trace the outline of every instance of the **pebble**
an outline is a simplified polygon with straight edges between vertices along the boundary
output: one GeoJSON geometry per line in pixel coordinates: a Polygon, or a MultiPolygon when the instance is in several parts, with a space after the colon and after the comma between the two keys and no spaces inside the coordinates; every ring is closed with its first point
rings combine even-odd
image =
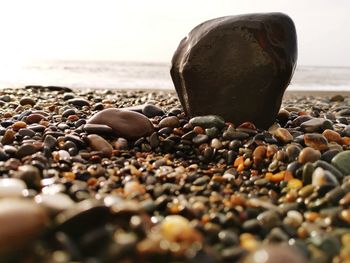
{"type": "Polygon", "coordinates": [[[87,136],[87,137],[89,144],[89,145],[93,150],[97,151],[101,151],[105,157],[111,157],[113,150],[113,148],[111,144],[102,137],[96,134],[91,134],[87,136]]]}
{"type": "Polygon", "coordinates": [[[37,190],[41,189],[41,179],[42,179],[40,170],[36,167],[28,164],[29,165],[23,165],[18,167],[18,171],[15,173],[15,177],[19,178],[26,183],[27,187],[33,189],[37,190]]]}
{"type": "Polygon", "coordinates": [[[165,239],[169,241],[176,242],[184,242],[190,244],[194,242],[197,242],[202,240],[202,235],[190,225],[190,222],[185,218],[179,215],[168,215],[170,216],[166,216],[162,222],[159,227],[160,228],[160,232],[165,239]]]}
{"type": "Polygon", "coordinates": [[[5,199],[0,199],[0,225],[2,226],[0,232],[0,255],[3,255],[21,248],[24,246],[29,244],[42,232],[49,221],[46,213],[43,208],[35,204],[33,201],[16,199],[5,199]]]}
{"type": "Polygon", "coordinates": [[[29,115],[26,118],[26,122],[29,124],[38,123],[42,120],[44,120],[47,118],[43,115],[38,113],[33,113],[29,115]]]}
{"type": "Polygon", "coordinates": [[[350,150],[345,151],[341,152],[334,156],[331,162],[331,163],[345,175],[350,175],[350,150]]]}
{"type": "Polygon", "coordinates": [[[38,150],[36,146],[32,144],[25,144],[21,146],[20,146],[17,151],[17,156],[18,158],[22,158],[26,156],[31,155],[37,152],[38,150]]]}
{"type": "Polygon", "coordinates": [[[74,201],[67,195],[62,193],[57,192],[59,193],[50,194],[46,194],[44,193],[36,195],[34,199],[36,203],[41,205],[55,213],[57,213],[65,210],[70,208],[74,205],[74,201]]]}
{"type": "Polygon", "coordinates": [[[302,149],[299,154],[298,161],[303,164],[308,163],[306,162],[310,162],[312,163],[320,159],[321,158],[321,154],[319,150],[316,150],[310,147],[305,147],[307,148],[302,149]]]}
{"type": "Polygon", "coordinates": [[[322,152],[328,149],[328,142],[326,138],[323,135],[315,133],[309,133],[304,135],[304,142],[306,146],[311,147],[322,152]]]}
{"type": "Polygon", "coordinates": [[[23,192],[27,187],[24,181],[20,179],[14,178],[1,178],[0,181],[0,196],[1,198],[8,197],[21,197],[23,192]]]}
{"type": "Polygon", "coordinates": [[[149,118],[152,118],[156,116],[163,116],[165,114],[163,110],[157,106],[155,105],[149,104],[145,104],[143,108],[142,109],[142,113],[149,118]]]}
{"type": "Polygon", "coordinates": [[[106,125],[112,128],[114,133],[121,137],[128,139],[133,139],[152,134],[154,130],[153,126],[149,119],[143,115],[139,113],[131,111],[119,110],[114,108],[110,108],[101,111],[92,116],[87,122],[89,124],[101,124],[106,125]]]}
{"type": "Polygon", "coordinates": [[[341,144],[341,139],[342,139],[340,134],[337,132],[333,130],[327,129],[323,131],[322,135],[326,138],[328,142],[335,142],[339,144],[341,144]]]}
{"type": "Polygon", "coordinates": [[[189,120],[189,123],[194,126],[199,126],[205,128],[210,128],[215,127],[219,129],[222,129],[225,125],[224,119],[222,117],[214,115],[207,115],[203,116],[200,116],[194,117],[189,120]]]}
{"type": "Polygon", "coordinates": [[[255,251],[250,253],[243,261],[243,263],[278,263],[282,262],[291,263],[305,263],[309,261],[299,251],[294,248],[290,247],[286,245],[266,245],[261,247],[255,251]]]}
{"type": "Polygon", "coordinates": [[[293,141],[293,137],[287,129],[283,128],[277,128],[274,132],[273,134],[275,138],[279,141],[283,143],[288,143],[293,141]]]}
{"type": "Polygon", "coordinates": [[[326,185],[335,186],[339,185],[339,184],[335,176],[330,172],[319,167],[314,170],[312,177],[312,185],[316,187],[326,185]]]}
{"type": "Polygon", "coordinates": [[[36,102],[33,98],[28,97],[24,97],[19,100],[21,101],[19,101],[22,106],[28,105],[33,106],[37,103],[36,102]]]}
{"type": "Polygon", "coordinates": [[[302,131],[310,133],[317,132],[321,132],[325,130],[326,129],[332,128],[332,124],[327,120],[323,118],[314,118],[309,120],[308,120],[300,124],[300,127],[304,130],[302,131]]]}
{"type": "Polygon", "coordinates": [[[180,127],[180,123],[178,118],[175,116],[168,116],[170,117],[166,117],[159,122],[158,126],[159,128],[163,128],[167,127],[174,128],[180,127]]]}
{"type": "Polygon", "coordinates": [[[83,98],[71,98],[73,99],[69,99],[68,102],[68,103],[78,107],[88,106],[90,105],[89,101],[83,98]]]}

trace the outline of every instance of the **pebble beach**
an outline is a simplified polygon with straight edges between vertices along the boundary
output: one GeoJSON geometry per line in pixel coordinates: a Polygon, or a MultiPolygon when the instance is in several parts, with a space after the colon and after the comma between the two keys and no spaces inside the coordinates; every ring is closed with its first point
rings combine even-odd
{"type": "Polygon", "coordinates": [[[24,88],[0,89],[0,262],[183,262],[241,262],[245,263],[274,262],[350,262],[350,99],[349,94],[328,92],[286,92],[274,125],[262,131],[251,122],[231,123],[219,116],[212,115],[189,118],[185,115],[175,92],[164,90],[82,90],[51,86],[28,86],[24,88]]]}

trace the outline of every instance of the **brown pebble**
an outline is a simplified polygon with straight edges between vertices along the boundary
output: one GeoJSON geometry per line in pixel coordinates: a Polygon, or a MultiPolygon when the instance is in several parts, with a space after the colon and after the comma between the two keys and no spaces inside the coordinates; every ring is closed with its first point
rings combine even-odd
{"type": "Polygon", "coordinates": [[[121,137],[134,139],[140,137],[150,135],[154,130],[153,124],[151,123],[149,119],[142,114],[133,111],[121,110],[114,108],[110,108],[101,111],[97,113],[90,118],[87,123],[90,124],[103,124],[111,127],[116,134],[121,137]]]}
{"type": "Polygon", "coordinates": [[[322,134],[328,141],[329,142],[335,142],[341,144],[342,139],[339,133],[333,130],[327,129],[325,130],[324,130],[322,134]]]}
{"type": "Polygon", "coordinates": [[[14,136],[16,133],[15,131],[11,129],[7,129],[5,133],[1,139],[1,142],[3,145],[7,144],[11,144],[14,140],[14,136]]]}
{"type": "Polygon", "coordinates": [[[271,157],[276,153],[277,153],[278,149],[277,145],[271,144],[273,145],[268,145],[267,148],[266,153],[266,157],[270,158],[271,157]]]}
{"type": "Polygon", "coordinates": [[[159,122],[158,127],[161,128],[167,127],[174,128],[180,127],[180,123],[179,119],[175,116],[168,116],[170,117],[166,117],[159,122]]]}
{"type": "Polygon", "coordinates": [[[42,120],[45,119],[45,116],[41,114],[37,113],[32,113],[34,114],[29,114],[31,115],[27,116],[26,121],[28,124],[38,123],[42,120]]]}
{"type": "Polygon", "coordinates": [[[273,134],[275,138],[281,142],[285,143],[289,143],[289,142],[293,141],[293,137],[287,129],[283,128],[277,128],[274,132],[273,134]]]}
{"type": "Polygon", "coordinates": [[[18,121],[16,122],[11,126],[14,131],[18,131],[20,129],[28,127],[26,126],[28,125],[24,122],[22,121],[18,121]]]}
{"type": "Polygon", "coordinates": [[[94,134],[91,134],[87,136],[87,137],[89,144],[89,145],[93,150],[102,152],[104,156],[109,157],[112,155],[113,148],[111,144],[102,137],[98,135],[94,134]]]}
{"type": "Polygon", "coordinates": [[[128,141],[126,139],[122,138],[118,138],[117,140],[113,142],[113,145],[116,150],[127,150],[128,148],[128,141]]]}
{"type": "Polygon", "coordinates": [[[48,223],[48,218],[43,208],[32,201],[16,199],[2,199],[0,202],[0,255],[16,250],[28,244],[41,232],[44,230],[44,226],[48,223]]]}
{"type": "Polygon", "coordinates": [[[315,133],[304,134],[304,142],[306,146],[311,147],[314,149],[321,151],[324,151],[328,149],[328,142],[326,138],[323,135],[315,133]]]}
{"type": "Polygon", "coordinates": [[[299,154],[298,161],[301,163],[306,164],[304,163],[310,162],[312,163],[320,159],[321,155],[320,151],[314,149],[310,147],[305,147],[299,154]]]}
{"type": "Polygon", "coordinates": [[[29,97],[23,97],[22,99],[21,97],[20,103],[22,106],[27,105],[29,105],[34,106],[36,103],[34,99],[29,97]]]}
{"type": "Polygon", "coordinates": [[[258,166],[262,165],[263,162],[266,155],[267,149],[267,147],[263,145],[259,145],[261,146],[256,147],[253,153],[253,160],[255,165],[258,166]]]}

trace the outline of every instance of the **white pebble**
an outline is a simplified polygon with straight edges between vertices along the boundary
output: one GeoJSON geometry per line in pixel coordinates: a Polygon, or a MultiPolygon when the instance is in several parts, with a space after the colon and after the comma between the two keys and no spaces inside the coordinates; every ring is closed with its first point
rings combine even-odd
{"type": "Polygon", "coordinates": [[[2,178],[4,179],[0,179],[0,197],[18,197],[22,196],[22,191],[26,189],[27,188],[25,182],[19,179],[15,178],[2,178]]]}

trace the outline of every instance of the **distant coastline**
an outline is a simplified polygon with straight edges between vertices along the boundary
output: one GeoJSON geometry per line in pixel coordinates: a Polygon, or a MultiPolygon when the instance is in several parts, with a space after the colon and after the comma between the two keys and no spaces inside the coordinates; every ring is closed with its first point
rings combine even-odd
{"type": "MultiPolygon", "coordinates": [[[[64,86],[82,89],[86,88],[101,89],[140,89],[173,90],[174,88],[169,73],[170,63],[155,62],[99,61],[75,61],[55,60],[53,61],[37,61],[33,63],[24,65],[20,67],[15,65],[0,65],[0,87],[22,86],[29,85],[47,85],[64,86]]],[[[350,67],[308,66],[298,66],[293,77],[291,85],[287,89],[291,91],[350,91],[350,67]]]]}

